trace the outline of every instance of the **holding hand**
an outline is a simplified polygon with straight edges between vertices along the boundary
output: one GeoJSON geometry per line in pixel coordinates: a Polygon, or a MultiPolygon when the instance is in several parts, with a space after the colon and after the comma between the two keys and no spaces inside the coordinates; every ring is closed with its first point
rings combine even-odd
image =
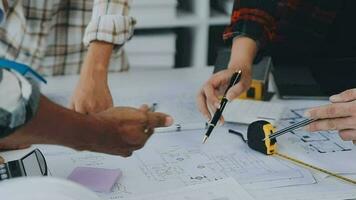
{"type": "Polygon", "coordinates": [[[148,106],[144,106],[139,109],[123,107],[112,108],[106,111],[99,113],[94,116],[97,119],[96,122],[101,129],[99,134],[91,135],[92,141],[89,150],[124,156],[129,156],[136,150],[141,149],[149,138],[154,133],[154,129],[160,127],[164,127],[172,125],[173,119],[169,116],[165,114],[156,112],[150,112],[148,106]]]}
{"type": "MultiPolygon", "coordinates": [[[[228,86],[230,82],[231,78],[235,72],[240,69],[228,69],[219,72],[215,74],[204,84],[197,97],[197,104],[200,111],[204,116],[208,120],[210,120],[212,116],[219,107],[220,103],[219,97],[223,96],[223,94],[228,86]]],[[[230,88],[227,94],[227,99],[232,100],[236,98],[241,94],[248,89],[251,83],[251,77],[250,68],[246,67],[242,69],[242,76],[240,82],[234,86],[230,88]]]]}
{"type": "Polygon", "coordinates": [[[108,43],[97,41],[95,41],[90,44],[88,52],[86,57],[84,61],[79,82],[74,93],[70,104],[70,108],[75,111],[84,114],[88,114],[97,113],[105,110],[109,108],[113,107],[113,102],[111,94],[108,85],[108,71],[110,59],[112,53],[113,45],[108,43]]]}
{"type": "Polygon", "coordinates": [[[162,113],[150,112],[148,106],[143,106],[139,109],[124,107],[116,107],[94,114],[86,115],[80,114],[64,108],[52,102],[42,95],[37,113],[28,123],[0,141],[0,148],[12,149],[19,148],[24,148],[31,144],[48,144],[61,145],[80,150],[86,150],[124,156],[130,156],[134,151],[143,147],[146,142],[153,133],[155,128],[159,127],[170,126],[173,122],[172,117],[162,113]]]}
{"type": "Polygon", "coordinates": [[[330,130],[335,130],[339,131],[339,134],[342,139],[348,141],[356,141],[356,89],[351,89],[334,96],[330,97],[331,104],[311,109],[306,112],[306,117],[313,119],[320,119],[306,127],[306,130],[313,132],[317,131],[330,130]]]}
{"type": "Polygon", "coordinates": [[[199,92],[197,98],[197,104],[200,111],[209,122],[215,112],[220,106],[220,102],[219,97],[221,97],[225,91],[229,84],[230,80],[234,73],[240,70],[242,71],[242,76],[240,82],[234,86],[228,91],[227,95],[227,99],[231,101],[239,96],[244,92],[248,90],[251,84],[251,74],[253,61],[255,57],[257,50],[257,46],[256,42],[252,39],[247,37],[242,36],[234,40],[231,52],[230,61],[227,71],[226,69],[215,74],[204,84],[202,88],[199,92]]]}
{"type": "Polygon", "coordinates": [[[83,114],[88,114],[97,113],[110,108],[113,107],[113,100],[107,82],[107,72],[98,70],[99,71],[91,70],[89,71],[83,70],[78,84],[73,95],[69,108],[83,114]]]}

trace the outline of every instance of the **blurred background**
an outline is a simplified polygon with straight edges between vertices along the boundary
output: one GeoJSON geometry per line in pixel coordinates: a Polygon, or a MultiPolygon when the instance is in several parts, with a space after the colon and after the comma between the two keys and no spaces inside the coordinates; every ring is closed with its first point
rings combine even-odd
{"type": "Polygon", "coordinates": [[[214,65],[216,58],[218,49],[224,45],[222,38],[222,34],[226,25],[230,23],[230,15],[232,11],[233,0],[148,0],[134,0],[131,9],[131,16],[134,16],[137,20],[135,35],[132,40],[125,45],[129,58],[131,69],[141,68],[150,69],[161,69],[191,67],[204,67],[214,65]]]}

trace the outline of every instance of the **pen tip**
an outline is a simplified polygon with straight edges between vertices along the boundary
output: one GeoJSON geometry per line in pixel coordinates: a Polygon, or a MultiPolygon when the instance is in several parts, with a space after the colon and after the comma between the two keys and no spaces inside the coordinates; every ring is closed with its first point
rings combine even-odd
{"type": "Polygon", "coordinates": [[[203,140],[203,144],[205,144],[208,138],[206,135],[203,140]]]}

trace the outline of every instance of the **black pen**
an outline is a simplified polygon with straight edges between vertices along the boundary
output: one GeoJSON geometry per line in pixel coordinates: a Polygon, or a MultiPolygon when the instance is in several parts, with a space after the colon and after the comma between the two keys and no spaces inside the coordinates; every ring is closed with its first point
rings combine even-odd
{"type": "Polygon", "coordinates": [[[152,107],[149,107],[149,111],[151,112],[155,112],[157,110],[158,104],[159,103],[154,103],[150,106],[152,107]]]}
{"type": "Polygon", "coordinates": [[[223,112],[225,108],[227,103],[228,103],[228,99],[226,97],[227,94],[229,89],[239,82],[241,78],[242,72],[240,69],[239,71],[234,73],[226,90],[225,91],[224,95],[220,103],[220,107],[218,109],[215,113],[213,117],[208,126],[208,129],[203,140],[203,144],[205,143],[211,134],[213,130],[217,124],[220,119],[223,112]]]}

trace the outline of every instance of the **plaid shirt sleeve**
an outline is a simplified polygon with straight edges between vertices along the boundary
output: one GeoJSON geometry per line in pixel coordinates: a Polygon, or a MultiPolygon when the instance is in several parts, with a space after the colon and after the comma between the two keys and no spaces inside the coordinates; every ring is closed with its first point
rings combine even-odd
{"type": "Polygon", "coordinates": [[[135,21],[132,17],[128,16],[129,6],[132,0],[95,0],[93,8],[92,18],[86,29],[84,39],[84,44],[87,45],[91,42],[96,40],[111,43],[117,47],[121,47],[124,43],[132,37],[134,29],[135,21]]]}
{"type": "Polygon", "coordinates": [[[35,114],[37,110],[39,102],[40,96],[39,88],[34,84],[32,84],[31,79],[26,79],[21,75],[15,72],[0,69],[0,134],[0,138],[6,137],[13,132],[18,128],[30,120],[35,114]]]}
{"type": "Polygon", "coordinates": [[[241,36],[246,36],[251,38],[255,40],[259,45],[259,47],[263,46],[262,47],[272,40],[275,34],[275,11],[277,6],[278,0],[235,0],[234,5],[233,12],[231,18],[231,23],[226,29],[223,36],[224,40],[229,40],[241,36]]]}

